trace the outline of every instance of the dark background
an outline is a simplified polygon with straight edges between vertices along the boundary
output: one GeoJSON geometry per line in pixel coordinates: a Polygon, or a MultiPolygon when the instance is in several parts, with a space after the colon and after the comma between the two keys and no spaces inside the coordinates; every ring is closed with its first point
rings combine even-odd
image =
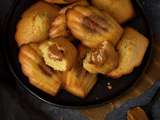
{"type": "MultiPolygon", "coordinates": [[[[54,120],[75,120],[74,118],[76,118],[76,120],[84,119],[86,119],[78,112],[80,111],[74,110],[61,109],[53,107],[52,107],[35,98],[29,94],[27,92],[25,96],[24,95],[24,91],[20,92],[17,87],[15,81],[15,80],[12,75],[9,71],[6,64],[5,63],[4,57],[2,53],[2,44],[0,44],[0,95],[0,119],[3,120],[54,120]]],[[[160,0],[145,0],[143,5],[144,9],[145,12],[149,19],[150,23],[151,26],[157,39],[160,39],[160,0]]],[[[5,21],[5,16],[14,1],[15,0],[0,0],[0,28],[4,27],[2,21],[5,21]]],[[[0,40],[2,40],[2,36],[1,38],[0,40]]]]}

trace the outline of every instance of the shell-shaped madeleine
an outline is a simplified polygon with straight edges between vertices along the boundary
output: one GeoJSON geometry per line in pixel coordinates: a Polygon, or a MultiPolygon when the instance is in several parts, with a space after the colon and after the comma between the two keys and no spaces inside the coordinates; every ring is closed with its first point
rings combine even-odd
{"type": "Polygon", "coordinates": [[[78,39],[85,45],[92,48],[93,47],[95,47],[102,42],[108,40],[106,41],[110,41],[113,45],[116,45],[120,38],[122,34],[123,30],[121,26],[109,15],[107,14],[103,14],[102,12],[95,8],[90,6],[81,6],[77,5],[79,6],[74,6],[73,8],[68,10],[66,14],[67,16],[67,24],[73,35],[78,39]]]}
{"type": "Polygon", "coordinates": [[[69,71],[64,74],[63,85],[64,89],[68,91],[69,92],[74,95],[82,98],[86,97],[91,90],[94,86],[96,84],[97,80],[96,74],[92,74],[83,69],[83,68],[80,64],[76,64],[76,66],[74,67],[69,71]]]}
{"type": "Polygon", "coordinates": [[[88,52],[86,57],[83,62],[83,66],[88,72],[93,73],[100,73],[104,74],[110,72],[117,67],[118,63],[118,54],[115,49],[113,45],[109,42],[108,41],[104,41],[104,42],[100,44],[97,48],[93,48],[88,52]]]}
{"type": "Polygon", "coordinates": [[[41,43],[40,47],[39,47],[41,51],[46,64],[51,67],[55,70],[61,71],[65,71],[69,70],[73,67],[75,63],[77,58],[76,59],[77,55],[77,50],[71,42],[69,42],[69,40],[65,38],[60,37],[60,38],[51,39],[46,41],[42,43],[41,43]]]}
{"type": "Polygon", "coordinates": [[[38,48],[38,45],[36,44],[28,44],[30,45],[25,45],[20,48],[19,57],[19,61],[21,65],[22,70],[24,74],[25,75],[29,78],[29,82],[34,86],[49,94],[53,96],[55,96],[59,90],[61,85],[61,81],[55,71],[46,65],[45,64],[41,55],[41,53],[38,48]]]}
{"type": "Polygon", "coordinates": [[[131,73],[134,69],[136,67],[140,65],[143,59],[145,53],[147,49],[149,42],[149,40],[144,36],[140,33],[138,32],[134,29],[130,27],[126,27],[124,31],[124,34],[121,39],[119,43],[118,44],[117,48],[119,55],[119,64],[117,68],[106,75],[114,78],[118,78],[124,75],[131,73]]]}
{"type": "Polygon", "coordinates": [[[66,11],[71,8],[75,6],[76,5],[88,5],[88,2],[85,0],[80,0],[78,1],[77,1],[73,3],[72,4],[65,7],[59,12],[59,14],[52,23],[51,27],[49,31],[49,34],[50,38],[55,39],[53,38],[60,37],[70,37],[71,35],[71,34],[67,26],[66,15],[66,11]]]}
{"type": "Polygon", "coordinates": [[[91,0],[92,4],[98,8],[98,9],[103,10],[108,13],[120,23],[123,23],[130,19],[134,17],[135,14],[133,6],[131,0],[91,0]]]}
{"type": "Polygon", "coordinates": [[[48,33],[50,26],[50,25],[56,16],[58,15],[59,9],[57,6],[52,6],[44,2],[40,2],[42,1],[38,2],[33,5],[23,13],[22,17],[19,22],[18,22],[16,31],[15,38],[19,46],[33,42],[39,42],[47,39],[48,37],[48,33]]]}

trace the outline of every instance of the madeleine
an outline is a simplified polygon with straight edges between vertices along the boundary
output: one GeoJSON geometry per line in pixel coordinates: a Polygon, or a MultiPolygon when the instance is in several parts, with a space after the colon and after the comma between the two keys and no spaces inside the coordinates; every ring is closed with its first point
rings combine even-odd
{"type": "Polygon", "coordinates": [[[117,48],[119,55],[119,64],[117,68],[111,72],[109,73],[107,73],[107,75],[114,78],[118,78],[124,75],[131,73],[134,69],[134,68],[139,66],[140,65],[142,61],[148,46],[149,42],[149,40],[143,35],[134,29],[130,27],[126,27],[128,28],[125,28],[124,34],[117,47],[117,48]]]}
{"type": "Polygon", "coordinates": [[[43,60],[42,56],[37,44],[28,44],[30,45],[25,45],[21,47],[19,54],[19,61],[21,65],[22,70],[25,76],[27,76],[29,78],[29,82],[34,86],[47,93],[53,96],[55,96],[58,92],[60,88],[61,84],[61,80],[53,69],[46,65],[43,60]]]}
{"type": "Polygon", "coordinates": [[[48,39],[49,35],[48,36],[48,31],[51,23],[58,14],[59,10],[60,9],[56,7],[58,6],[50,6],[49,4],[39,1],[41,2],[38,2],[33,5],[23,13],[22,17],[19,22],[18,22],[16,31],[15,38],[19,46],[23,45],[24,44],[39,42],[44,40],[48,39]]]}
{"type": "Polygon", "coordinates": [[[77,58],[77,50],[71,42],[69,42],[69,40],[65,38],[60,37],[60,38],[51,39],[41,43],[40,47],[39,47],[42,53],[42,55],[46,64],[51,67],[55,70],[61,71],[65,71],[69,70],[73,67],[76,62],[77,58]]]}
{"type": "Polygon", "coordinates": [[[74,37],[78,39],[85,45],[90,48],[95,47],[102,42],[108,40],[106,41],[110,41],[113,45],[116,45],[120,38],[123,32],[123,30],[121,26],[109,15],[107,14],[103,14],[102,12],[95,8],[90,6],[76,6],[71,9],[68,10],[66,16],[67,14],[67,23],[68,27],[74,36],[74,37]]]}

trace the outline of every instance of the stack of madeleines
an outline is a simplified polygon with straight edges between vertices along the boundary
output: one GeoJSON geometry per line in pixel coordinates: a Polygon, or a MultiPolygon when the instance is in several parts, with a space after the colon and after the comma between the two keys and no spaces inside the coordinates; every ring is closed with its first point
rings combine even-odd
{"type": "Polygon", "coordinates": [[[29,79],[30,83],[43,91],[53,96],[57,94],[60,89],[64,89],[74,95],[82,98],[86,97],[97,82],[97,73],[102,74],[112,78],[118,78],[132,72],[134,68],[140,65],[146,50],[149,43],[148,39],[136,30],[128,26],[123,29],[121,25],[135,16],[134,9],[130,0],[93,0],[89,1],[83,0],[47,0],[37,2],[24,12],[19,22],[18,22],[15,36],[17,43],[20,49],[19,54],[19,60],[23,72],[29,79]]]}

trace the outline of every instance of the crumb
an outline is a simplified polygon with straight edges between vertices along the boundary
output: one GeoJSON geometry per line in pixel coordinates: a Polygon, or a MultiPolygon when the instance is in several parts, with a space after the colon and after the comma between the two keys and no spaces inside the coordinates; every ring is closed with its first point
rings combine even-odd
{"type": "Polygon", "coordinates": [[[108,82],[107,84],[107,88],[108,90],[112,90],[112,86],[111,83],[108,82]]]}
{"type": "Polygon", "coordinates": [[[108,90],[112,90],[112,86],[107,86],[108,90]]]}

